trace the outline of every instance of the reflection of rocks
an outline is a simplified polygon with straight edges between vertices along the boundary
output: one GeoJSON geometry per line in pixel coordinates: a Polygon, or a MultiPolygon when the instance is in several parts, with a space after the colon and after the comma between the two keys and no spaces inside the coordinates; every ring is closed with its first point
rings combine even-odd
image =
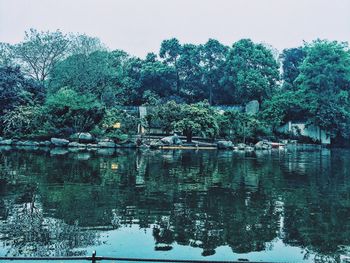
{"type": "Polygon", "coordinates": [[[10,145],[14,142],[13,141],[12,139],[7,139],[5,140],[0,140],[0,145],[10,145]]]}
{"type": "Polygon", "coordinates": [[[70,142],[68,145],[68,147],[71,147],[85,149],[86,148],[86,144],[84,144],[76,142],[70,142]]]}
{"type": "Polygon", "coordinates": [[[68,145],[69,143],[69,141],[65,139],[55,138],[51,138],[51,143],[55,146],[60,147],[64,147],[68,145]]]}
{"type": "Polygon", "coordinates": [[[78,152],[80,153],[76,153],[73,155],[74,159],[79,160],[89,160],[91,157],[91,153],[87,152],[78,152]]]}
{"type": "Polygon", "coordinates": [[[115,148],[116,146],[116,145],[113,141],[107,140],[109,141],[102,141],[98,142],[97,147],[106,148],[115,148]]]}
{"type": "Polygon", "coordinates": [[[115,149],[113,148],[100,148],[102,149],[98,149],[97,152],[98,155],[107,156],[111,156],[115,153],[115,149]]]}
{"type": "Polygon", "coordinates": [[[51,156],[64,155],[70,152],[66,149],[60,148],[54,148],[50,150],[50,154],[51,156]]]}
{"type": "Polygon", "coordinates": [[[17,144],[15,145],[20,146],[29,146],[38,147],[41,145],[37,142],[33,141],[19,141],[15,143],[17,144]]]}

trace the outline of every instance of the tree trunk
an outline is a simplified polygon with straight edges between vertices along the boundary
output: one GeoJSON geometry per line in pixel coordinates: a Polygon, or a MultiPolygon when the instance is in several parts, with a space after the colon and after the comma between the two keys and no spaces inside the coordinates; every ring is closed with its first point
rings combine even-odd
{"type": "Polygon", "coordinates": [[[187,142],[190,143],[192,142],[192,131],[187,131],[186,134],[187,142]]]}

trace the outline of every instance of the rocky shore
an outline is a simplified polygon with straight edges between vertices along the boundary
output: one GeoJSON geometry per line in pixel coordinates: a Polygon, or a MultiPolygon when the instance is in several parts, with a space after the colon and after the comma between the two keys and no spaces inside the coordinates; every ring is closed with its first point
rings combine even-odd
{"type": "Polygon", "coordinates": [[[251,151],[270,150],[274,148],[283,148],[285,144],[279,143],[273,143],[266,141],[260,141],[254,145],[248,145],[243,143],[233,144],[231,141],[221,140],[211,143],[199,141],[194,141],[190,143],[184,142],[179,136],[175,135],[155,139],[145,138],[138,136],[123,142],[116,142],[115,140],[108,138],[95,138],[89,133],[78,133],[71,136],[69,139],[65,138],[52,138],[49,140],[42,141],[7,139],[0,137],[0,146],[22,147],[43,148],[41,147],[62,149],[66,149],[70,151],[93,151],[99,149],[133,148],[167,149],[211,149],[228,150],[245,151],[249,152],[251,151]]]}

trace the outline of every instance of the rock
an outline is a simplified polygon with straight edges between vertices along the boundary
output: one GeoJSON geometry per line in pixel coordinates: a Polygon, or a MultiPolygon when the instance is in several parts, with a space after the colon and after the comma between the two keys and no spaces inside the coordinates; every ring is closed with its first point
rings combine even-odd
{"type": "Polygon", "coordinates": [[[22,146],[33,146],[37,147],[40,146],[38,142],[32,141],[19,141],[15,143],[17,144],[15,145],[22,146]]]}
{"type": "Polygon", "coordinates": [[[92,135],[91,134],[86,132],[87,133],[78,133],[74,135],[76,135],[79,142],[82,143],[89,143],[93,142],[94,139],[92,135]]]}
{"type": "Polygon", "coordinates": [[[218,149],[232,149],[233,147],[233,143],[230,141],[218,141],[217,144],[218,149]]]}
{"type": "Polygon", "coordinates": [[[259,102],[257,100],[253,100],[249,102],[248,102],[245,107],[245,112],[249,115],[254,115],[258,113],[259,111],[259,102]]]}
{"type": "Polygon", "coordinates": [[[162,138],[161,141],[164,145],[181,145],[183,144],[180,138],[175,134],[172,136],[170,136],[162,138]]]}
{"type": "Polygon", "coordinates": [[[254,147],[257,150],[270,150],[272,148],[270,143],[266,141],[260,141],[256,143],[254,147]]]}
{"type": "Polygon", "coordinates": [[[254,150],[254,148],[250,146],[246,146],[244,150],[247,152],[253,152],[254,150]]]}
{"type": "Polygon", "coordinates": [[[150,146],[149,144],[150,149],[157,149],[164,144],[159,140],[157,141],[151,141],[150,146]]]}
{"type": "Polygon", "coordinates": [[[86,148],[86,144],[84,144],[76,142],[70,142],[68,145],[68,147],[73,147],[82,148],[86,148]]]}
{"type": "Polygon", "coordinates": [[[97,147],[106,148],[115,148],[116,146],[116,144],[112,141],[100,141],[99,143],[98,141],[97,147]]]}
{"type": "Polygon", "coordinates": [[[8,139],[6,140],[2,140],[0,141],[0,145],[10,145],[14,142],[13,141],[12,139],[8,139]]]}
{"type": "Polygon", "coordinates": [[[239,143],[237,146],[238,150],[246,150],[244,149],[248,146],[247,145],[243,143],[239,143]]]}
{"type": "Polygon", "coordinates": [[[54,146],[61,147],[67,146],[69,144],[69,140],[57,138],[51,138],[51,142],[54,146]]]}
{"type": "Polygon", "coordinates": [[[39,141],[39,146],[47,147],[51,145],[51,142],[49,141],[41,141],[40,143],[39,141]]]}

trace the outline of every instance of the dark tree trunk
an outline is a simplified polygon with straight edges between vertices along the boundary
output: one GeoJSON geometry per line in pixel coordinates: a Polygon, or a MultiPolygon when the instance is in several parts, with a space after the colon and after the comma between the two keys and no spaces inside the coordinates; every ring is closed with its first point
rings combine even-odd
{"type": "Polygon", "coordinates": [[[187,131],[186,134],[186,138],[188,143],[191,143],[192,141],[192,131],[187,131]]]}

